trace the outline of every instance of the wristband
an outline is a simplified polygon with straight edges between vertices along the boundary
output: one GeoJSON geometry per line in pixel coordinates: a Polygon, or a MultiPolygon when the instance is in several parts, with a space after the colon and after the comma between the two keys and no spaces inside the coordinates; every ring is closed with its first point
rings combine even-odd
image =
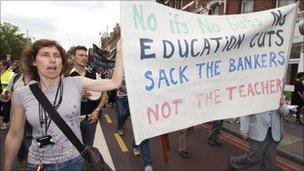
{"type": "Polygon", "coordinates": [[[100,112],[101,109],[99,108],[97,108],[93,111],[100,112]]]}

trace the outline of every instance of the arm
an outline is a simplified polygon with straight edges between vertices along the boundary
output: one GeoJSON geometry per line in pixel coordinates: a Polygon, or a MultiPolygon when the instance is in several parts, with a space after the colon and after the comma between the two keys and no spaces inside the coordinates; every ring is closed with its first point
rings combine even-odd
{"type": "Polygon", "coordinates": [[[26,120],[24,110],[16,101],[15,93],[14,92],[12,98],[11,115],[12,113],[11,120],[11,125],[8,133],[6,137],[4,148],[4,157],[5,155],[4,162],[4,168],[3,168],[5,171],[10,170],[12,170],[13,161],[14,162],[18,152],[23,136],[25,121],[26,120]]]}
{"type": "Polygon", "coordinates": [[[301,91],[301,87],[302,85],[301,84],[303,83],[297,82],[295,85],[295,87],[294,92],[298,94],[300,98],[304,98],[304,92],[301,91]]]}
{"type": "Polygon", "coordinates": [[[297,91],[297,92],[302,99],[304,96],[301,92],[302,91],[297,91]]]}
{"type": "Polygon", "coordinates": [[[103,92],[101,96],[101,98],[99,104],[95,110],[89,115],[91,116],[89,116],[92,121],[92,122],[96,122],[97,121],[100,114],[100,111],[105,104],[108,98],[108,96],[106,92],[103,92]]]}
{"type": "Polygon", "coordinates": [[[111,90],[116,89],[121,86],[121,84],[123,77],[123,67],[121,43],[121,38],[117,43],[117,49],[116,60],[115,64],[114,73],[111,79],[106,79],[94,80],[87,78],[84,77],[83,80],[83,89],[85,90],[94,91],[98,92],[111,90]]]}

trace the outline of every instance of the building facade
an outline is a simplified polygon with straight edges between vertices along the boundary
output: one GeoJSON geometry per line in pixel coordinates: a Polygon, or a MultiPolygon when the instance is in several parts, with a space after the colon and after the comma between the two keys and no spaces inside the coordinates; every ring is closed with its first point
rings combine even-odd
{"type": "Polygon", "coordinates": [[[223,15],[236,14],[256,12],[275,8],[287,5],[298,2],[299,6],[296,26],[293,41],[292,47],[289,59],[289,63],[286,76],[286,83],[285,90],[289,91],[293,91],[294,88],[293,83],[296,78],[297,72],[304,72],[304,37],[303,39],[304,31],[304,0],[157,0],[156,2],[163,4],[167,6],[181,10],[195,13],[205,15],[223,15]]]}
{"type": "Polygon", "coordinates": [[[120,37],[120,27],[118,23],[117,23],[112,32],[111,31],[109,35],[107,32],[103,33],[102,37],[100,38],[101,44],[101,48],[103,55],[104,56],[108,59],[111,60],[109,59],[115,58],[116,50],[116,44],[120,37]]]}

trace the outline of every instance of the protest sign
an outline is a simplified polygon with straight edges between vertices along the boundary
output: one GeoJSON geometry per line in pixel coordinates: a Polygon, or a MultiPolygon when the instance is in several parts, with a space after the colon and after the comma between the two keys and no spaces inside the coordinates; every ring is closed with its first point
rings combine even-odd
{"type": "Polygon", "coordinates": [[[287,6],[266,11],[247,14],[235,15],[212,16],[195,14],[178,10],[150,1],[127,1],[122,3],[121,9],[123,49],[125,74],[134,136],[137,144],[145,139],[210,121],[248,115],[278,109],[280,97],[282,93],[284,84],[284,75],[288,61],[296,17],[297,3],[287,6]]]}

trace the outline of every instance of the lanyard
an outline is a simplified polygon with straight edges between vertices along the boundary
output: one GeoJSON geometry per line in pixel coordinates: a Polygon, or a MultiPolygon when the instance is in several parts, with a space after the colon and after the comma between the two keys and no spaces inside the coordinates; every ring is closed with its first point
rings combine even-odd
{"type": "MultiPolygon", "coordinates": [[[[41,127],[43,127],[44,124],[45,130],[45,136],[47,133],[47,131],[49,127],[51,122],[51,119],[48,114],[47,116],[47,111],[46,113],[40,104],[39,105],[39,119],[41,127]]],[[[63,87],[62,80],[60,80],[60,81],[57,88],[55,98],[53,102],[53,107],[54,105],[55,109],[58,109],[62,102],[63,92],[63,87]],[[57,104],[57,102],[58,96],[59,94],[59,99],[57,104]]]]}

